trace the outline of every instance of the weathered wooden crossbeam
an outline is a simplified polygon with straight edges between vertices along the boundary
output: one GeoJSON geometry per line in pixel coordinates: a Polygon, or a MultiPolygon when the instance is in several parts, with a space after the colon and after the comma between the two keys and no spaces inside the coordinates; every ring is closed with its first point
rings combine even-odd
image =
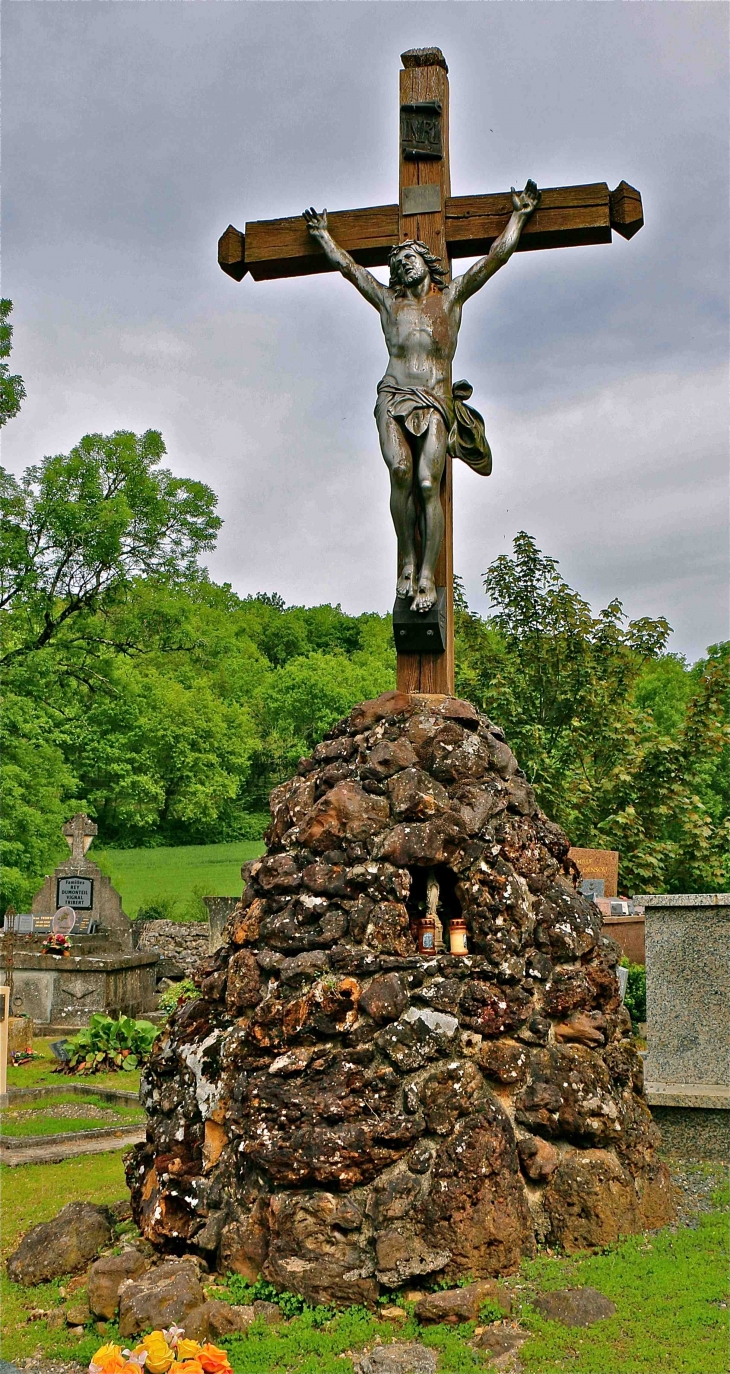
{"type": "MultiPolygon", "coordinates": [[[[628,240],[644,225],[641,194],[623,181],[611,192],[606,183],[543,189],[540,207],[524,228],[518,251],[610,243],[613,229],[628,240]]],[[[239,282],[247,272],[257,281],[325,272],[333,270],[311,239],[302,215],[287,218],[246,223],[245,234],[230,225],[218,242],[218,260],[222,270],[239,282]]],[[[484,255],[505,227],[513,208],[509,192],[483,195],[447,197],[445,205],[447,251],[452,258],[484,255]]],[[[399,239],[399,208],[398,204],[327,213],[332,236],[362,265],[369,267],[386,265],[388,251],[399,239]]],[[[419,215],[419,234],[425,230],[429,215],[419,215]]]]}

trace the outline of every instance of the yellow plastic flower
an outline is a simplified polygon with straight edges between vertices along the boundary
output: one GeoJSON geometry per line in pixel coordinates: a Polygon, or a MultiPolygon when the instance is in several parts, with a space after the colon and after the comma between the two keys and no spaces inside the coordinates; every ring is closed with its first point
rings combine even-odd
{"type": "Polygon", "coordinates": [[[183,1338],[178,1340],[175,1351],[175,1357],[178,1362],[186,1360],[196,1359],[201,1354],[201,1345],[196,1341],[192,1339],[183,1338]]]}
{"type": "Polygon", "coordinates": [[[201,1349],[199,1358],[204,1374],[233,1374],[227,1352],[223,1349],[207,1342],[201,1349]]]}
{"type": "Polygon", "coordinates": [[[113,1343],[108,1343],[99,1348],[92,1357],[91,1363],[101,1367],[113,1356],[121,1356],[121,1347],[113,1343]]]}
{"type": "Polygon", "coordinates": [[[146,1349],[147,1357],[145,1368],[146,1374],[167,1374],[175,1358],[174,1353],[168,1344],[162,1331],[156,1330],[146,1337],[137,1350],[146,1349]]]}

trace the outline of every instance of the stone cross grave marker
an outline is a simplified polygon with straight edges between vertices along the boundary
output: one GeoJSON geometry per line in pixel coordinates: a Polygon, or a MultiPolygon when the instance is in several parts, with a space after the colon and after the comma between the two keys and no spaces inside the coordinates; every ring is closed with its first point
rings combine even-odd
{"type": "Polygon", "coordinates": [[[398,577],[394,624],[398,652],[397,687],[403,692],[454,693],[453,597],[452,456],[458,456],[486,476],[492,467],[481,416],[465,404],[472,392],[467,383],[450,383],[462,303],[515,251],[611,242],[612,229],[629,239],[643,226],[641,194],[623,181],[611,192],[605,182],[541,190],[529,181],[524,192],[451,196],[449,161],[449,91],[447,63],[438,47],[405,51],[400,76],[399,200],[398,204],[246,223],[243,233],[230,224],[218,242],[220,268],[238,282],[248,273],[255,281],[338,270],[379,310],[391,361],[379,388],[377,418],[382,452],[391,472],[391,509],[398,539],[398,577]],[[488,255],[455,281],[450,280],[453,257],[488,255]],[[364,268],[391,265],[391,285],[385,288],[364,268]]]}

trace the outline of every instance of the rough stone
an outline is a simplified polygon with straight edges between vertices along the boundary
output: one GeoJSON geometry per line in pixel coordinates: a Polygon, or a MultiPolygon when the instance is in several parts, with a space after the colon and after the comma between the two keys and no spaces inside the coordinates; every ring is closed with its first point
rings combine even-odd
{"type": "Polygon", "coordinates": [[[394,973],[376,976],[364,991],[360,999],[360,1007],[379,1024],[396,1020],[408,1005],[408,996],[398,975],[394,973]]]}
{"type": "Polygon", "coordinates": [[[85,1202],[73,1202],[66,1205],[52,1221],[37,1225],[27,1232],[7,1262],[7,1272],[11,1281],[29,1286],[49,1281],[62,1275],[76,1273],[86,1267],[110,1241],[112,1233],[111,1218],[108,1208],[85,1202]]]}
{"type": "MultiPolygon", "coordinates": [[[[573,1249],[606,1244],[625,1232],[660,1223],[671,1214],[671,1192],[642,1090],[641,1067],[618,996],[615,946],[600,933],[600,912],[575,891],[567,837],[542,814],[500,730],[468,704],[443,697],[394,693],[355,708],[272,794],[266,856],[243,866],[244,890],[220,948],[195,973],[204,995],[175,1012],[158,1038],[142,1081],[149,1135],[127,1164],[135,1219],[145,1239],[164,1252],[191,1251],[219,1270],[265,1279],[314,1303],[374,1305],[381,1291],[437,1273],[451,1284],[509,1274],[544,1238],[573,1249]],[[444,948],[419,954],[416,938],[431,876],[437,881],[443,933],[456,915],[466,921],[468,955],[457,959],[444,948]]],[[[202,1325],[212,1320],[199,1298],[193,1306],[202,1325]]]]}
{"type": "Polygon", "coordinates": [[[560,1156],[557,1150],[547,1141],[535,1136],[527,1136],[518,1140],[518,1152],[521,1166],[525,1176],[533,1182],[545,1182],[554,1172],[560,1161],[560,1156]]]}
{"type": "Polygon", "coordinates": [[[65,1317],[67,1325],[71,1327],[85,1327],[89,1322],[91,1318],[91,1313],[88,1304],[77,1301],[68,1305],[65,1310],[65,1317]]]}
{"type": "Polygon", "coordinates": [[[543,1316],[550,1320],[556,1320],[567,1326],[586,1327],[612,1316],[617,1310],[615,1304],[598,1291],[590,1287],[556,1290],[538,1295],[534,1300],[534,1305],[543,1316]]]}
{"type": "Polygon", "coordinates": [[[122,1283],[129,1279],[138,1278],[150,1265],[150,1259],[138,1249],[129,1247],[117,1255],[103,1256],[92,1265],[89,1271],[87,1283],[88,1302],[91,1312],[97,1317],[110,1320],[115,1316],[119,1305],[119,1291],[122,1283]]]}
{"type": "Polygon", "coordinates": [[[493,1323],[475,1335],[473,1344],[476,1348],[488,1352],[492,1362],[501,1361],[503,1357],[508,1356],[519,1349],[522,1344],[529,1338],[530,1332],[512,1324],[493,1323]]]}
{"type": "Polygon", "coordinates": [[[463,1287],[433,1293],[425,1296],[418,1302],[415,1313],[419,1321],[429,1323],[434,1322],[456,1324],[477,1320],[481,1306],[487,1302],[496,1306],[507,1316],[511,1310],[511,1299],[505,1287],[494,1280],[482,1280],[463,1287]]]}
{"type": "Polygon", "coordinates": [[[261,1320],[268,1325],[276,1325],[281,1323],[284,1319],[281,1309],[276,1303],[260,1300],[256,1300],[253,1305],[254,1319],[261,1320]]]}
{"type": "Polygon", "coordinates": [[[364,1353],[357,1357],[354,1364],[355,1374],[435,1374],[437,1363],[437,1353],[417,1343],[403,1343],[395,1342],[389,1345],[377,1346],[371,1351],[364,1353]]]}
{"type": "MultiPolygon", "coordinates": [[[[125,1281],[119,1289],[119,1333],[125,1337],[155,1329],[162,1329],[174,1324],[184,1327],[188,1334],[192,1334],[190,1318],[193,1312],[205,1306],[205,1296],[199,1280],[199,1270],[191,1259],[167,1259],[139,1277],[125,1281]]],[[[196,1329],[200,1330],[201,1322],[195,1322],[196,1329]]]]}
{"type": "Polygon", "coordinates": [[[234,1305],[218,1300],[209,1300],[206,1304],[209,1334],[214,1337],[224,1337],[245,1330],[255,1320],[254,1305],[234,1305]]]}

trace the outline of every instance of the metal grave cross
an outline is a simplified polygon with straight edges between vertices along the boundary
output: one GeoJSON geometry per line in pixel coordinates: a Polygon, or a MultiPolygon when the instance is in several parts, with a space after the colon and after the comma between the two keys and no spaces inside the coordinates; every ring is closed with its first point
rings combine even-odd
{"type": "MultiPolygon", "coordinates": [[[[449,166],[449,92],[447,64],[439,48],[413,49],[402,54],[403,69],[400,73],[400,147],[398,204],[328,213],[329,226],[335,240],[363,267],[386,266],[390,249],[405,238],[420,240],[450,268],[452,258],[485,255],[505,228],[513,210],[510,192],[452,197],[449,166]]],[[[539,207],[525,225],[517,251],[610,243],[613,229],[629,240],[643,225],[641,194],[623,181],[612,191],[603,183],[542,189],[539,207]]],[[[247,273],[256,281],[324,272],[334,270],[312,238],[301,214],[294,217],[246,223],[243,233],[230,224],[218,242],[218,262],[223,271],[239,282],[247,273]]],[[[452,463],[447,457],[441,492],[446,527],[436,572],[437,585],[446,589],[446,647],[443,653],[398,653],[397,686],[404,692],[454,693],[452,463]]]]}

